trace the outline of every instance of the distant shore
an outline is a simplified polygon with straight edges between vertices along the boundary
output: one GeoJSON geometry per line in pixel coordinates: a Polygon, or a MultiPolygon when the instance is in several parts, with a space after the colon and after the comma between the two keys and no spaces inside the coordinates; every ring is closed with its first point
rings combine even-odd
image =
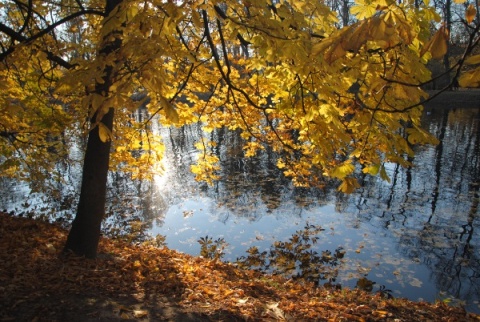
{"type": "MultiPolygon", "coordinates": [[[[459,89],[454,91],[446,91],[441,93],[430,101],[427,102],[423,105],[427,108],[480,108],[480,89],[459,89]]],[[[431,90],[426,92],[431,96],[432,96],[440,92],[431,90]]]]}

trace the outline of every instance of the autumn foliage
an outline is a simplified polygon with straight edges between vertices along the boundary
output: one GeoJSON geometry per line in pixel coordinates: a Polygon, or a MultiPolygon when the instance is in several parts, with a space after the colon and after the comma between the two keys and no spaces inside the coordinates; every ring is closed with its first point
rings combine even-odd
{"type": "MultiPolygon", "coordinates": [[[[0,75],[0,112],[5,140],[0,141],[1,152],[9,159],[0,164],[5,175],[42,179],[53,170],[55,160],[68,157],[68,148],[79,144],[72,139],[93,131],[104,142],[113,142],[111,169],[131,172],[133,177],[149,177],[156,171],[163,152],[161,138],[152,129],[152,123],[157,121],[164,126],[201,123],[206,133],[222,128],[241,131],[247,157],[268,146],[278,152],[278,166],[299,186],[322,186],[325,177],[338,179],[342,192],[351,192],[359,185],[355,176],[358,171],[388,179],[383,167],[387,161],[408,165],[413,145],[437,142],[420,125],[421,103],[429,96],[420,88],[431,80],[426,64],[429,60],[442,58],[448,49],[449,31],[441,22],[441,15],[426,1],[356,1],[350,10],[354,22],[339,29],[337,13],[320,1],[232,1],[227,4],[217,1],[112,1],[89,1],[84,5],[67,1],[45,6],[35,2],[29,5],[10,2],[0,5],[6,22],[1,24],[2,44],[0,75]],[[111,110],[115,111],[115,129],[102,118],[111,110]],[[141,107],[146,108],[147,117],[142,119],[131,117],[141,107]],[[53,21],[42,20],[41,15],[53,17],[53,21]],[[115,50],[105,51],[115,42],[115,50]],[[432,23],[438,29],[431,34],[432,23]],[[84,123],[85,118],[90,118],[92,124],[84,123]]],[[[199,143],[200,156],[197,165],[192,168],[199,180],[215,181],[218,159],[207,148],[212,144],[206,134],[199,143]]],[[[478,56],[471,56],[471,50],[478,44],[478,27],[474,21],[476,10],[471,4],[465,11],[466,24],[472,27],[465,57],[454,68],[478,64],[478,56]]],[[[477,86],[480,73],[476,67],[459,76],[461,86],[477,86]]]]}
{"type": "MultiPolygon", "coordinates": [[[[160,163],[164,148],[158,127],[200,124],[204,130],[198,143],[198,162],[192,168],[198,179],[211,183],[217,178],[219,158],[213,152],[209,133],[221,128],[240,132],[245,156],[254,156],[259,150],[270,148],[277,154],[276,164],[297,187],[324,186],[326,180],[336,179],[340,192],[350,193],[360,186],[358,176],[365,174],[389,180],[385,165],[391,162],[410,167],[415,145],[433,144],[438,141],[421,126],[422,104],[429,97],[422,87],[433,80],[426,65],[431,59],[441,59],[448,51],[449,27],[442,25],[441,16],[427,1],[357,0],[350,9],[353,23],[340,26],[337,13],[324,2],[315,0],[275,1],[156,1],[96,0],[86,1],[61,0],[57,1],[2,1],[0,6],[0,167],[2,175],[28,180],[37,190],[44,181],[62,182],[60,168],[71,165],[67,161],[78,150],[86,154],[73,162],[83,162],[83,175],[77,213],[65,248],[92,258],[96,256],[101,221],[104,215],[108,170],[128,172],[133,178],[146,179],[161,171],[160,163]]],[[[480,41],[476,7],[468,6],[464,11],[466,34],[466,52],[451,69],[461,87],[479,86],[480,80],[479,56],[472,53],[480,41]]]]}

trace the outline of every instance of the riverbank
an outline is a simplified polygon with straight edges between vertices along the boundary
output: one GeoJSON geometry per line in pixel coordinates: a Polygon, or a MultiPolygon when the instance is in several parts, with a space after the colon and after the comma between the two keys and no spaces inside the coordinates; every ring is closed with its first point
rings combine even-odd
{"type": "Polygon", "coordinates": [[[461,308],[449,306],[442,302],[436,303],[414,302],[402,299],[386,299],[380,294],[373,295],[359,290],[329,290],[251,271],[240,270],[233,265],[190,256],[164,248],[160,249],[149,245],[134,246],[120,241],[102,239],[99,247],[100,255],[96,261],[73,257],[66,258],[58,257],[68,232],[58,226],[30,219],[14,217],[0,213],[0,321],[278,321],[480,321],[480,316],[467,313],[461,308]]]}
{"type": "Polygon", "coordinates": [[[427,91],[430,97],[434,98],[423,105],[427,108],[433,108],[437,109],[442,108],[480,108],[480,89],[459,89],[454,91],[445,91],[440,93],[440,91],[427,91]]]}

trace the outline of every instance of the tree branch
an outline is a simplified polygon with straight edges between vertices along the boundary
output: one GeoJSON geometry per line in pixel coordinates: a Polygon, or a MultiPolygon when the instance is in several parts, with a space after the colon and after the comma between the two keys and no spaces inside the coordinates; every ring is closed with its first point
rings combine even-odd
{"type": "MultiPolygon", "coordinates": [[[[78,17],[85,15],[91,14],[96,15],[105,16],[103,12],[97,10],[91,9],[86,10],[82,10],[74,13],[50,25],[44,29],[33,35],[29,37],[24,36],[21,31],[24,29],[25,24],[20,31],[16,31],[5,24],[0,22],[0,31],[6,35],[14,41],[12,42],[18,42],[22,44],[28,44],[38,39],[51,32],[61,25],[78,17]]],[[[70,69],[74,67],[75,65],[69,63],[62,58],[45,49],[41,50],[46,53],[49,60],[56,63],[65,68],[70,69]]],[[[4,61],[15,49],[15,45],[13,45],[7,49],[7,50],[0,54],[0,62],[4,61]]]]}
{"type": "MultiPolygon", "coordinates": [[[[203,19],[204,19],[205,34],[209,45],[211,50],[218,69],[232,94],[234,100],[237,107],[239,106],[235,99],[235,94],[234,96],[233,91],[235,91],[241,94],[247,101],[251,106],[262,111],[265,117],[267,123],[270,128],[279,141],[287,148],[293,151],[296,151],[296,149],[287,143],[283,141],[270,120],[266,109],[259,106],[255,103],[245,91],[239,88],[233,84],[230,78],[230,66],[226,54],[226,50],[224,40],[220,30],[221,39],[227,66],[227,75],[223,70],[222,66],[220,63],[220,58],[211,36],[210,31],[208,24],[208,17],[206,11],[202,10],[203,19]]],[[[243,115],[241,108],[237,108],[250,134],[257,138],[250,129],[249,125],[243,115]]],[[[221,28],[220,23],[217,19],[218,28],[221,28]]]]}

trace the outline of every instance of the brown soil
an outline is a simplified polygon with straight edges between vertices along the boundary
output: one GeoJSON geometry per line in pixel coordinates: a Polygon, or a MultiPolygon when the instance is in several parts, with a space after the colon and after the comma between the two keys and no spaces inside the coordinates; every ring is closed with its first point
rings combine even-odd
{"type": "Polygon", "coordinates": [[[182,254],[165,248],[160,249],[147,245],[135,246],[118,241],[103,239],[100,245],[100,256],[95,261],[71,256],[58,256],[66,237],[67,232],[58,226],[34,220],[15,217],[0,213],[0,321],[335,321],[480,321],[480,316],[467,313],[461,308],[448,306],[444,303],[413,302],[402,299],[388,299],[356,290],[330,290],[249,271],[241,270],[232,265],[182,254]]]}

